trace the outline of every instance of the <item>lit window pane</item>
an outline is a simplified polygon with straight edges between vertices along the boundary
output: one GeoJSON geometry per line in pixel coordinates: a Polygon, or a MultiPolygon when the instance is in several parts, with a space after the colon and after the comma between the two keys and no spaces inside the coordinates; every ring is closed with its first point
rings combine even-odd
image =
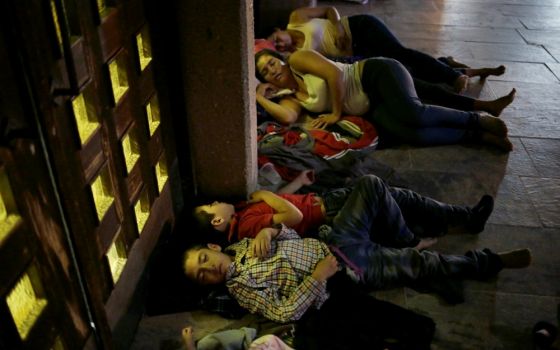
{"type": "Polygon", "coordinates": [[[91,186],[91,188],[94,200],[99,221],[101,221],[103,217],[111,205],[114,199],[108,170],[106,166],[95,180],[91,186]]]}
{"type": "Polygon", "coordinates": [[[125,161],[127,172],[130,173],[140,156],[140,152],[137,138],[133,132],[129,132],[122,138],[122,145],[125,161]]]}
{"type": "Polygon", "coordinates": [[[50,2],[51,14],[52,16],[58,43],[58,44],[61,51],[62,53],[63,49],[62,35],[59,23],[59,19],[58,14],[56,10],[55,2],[56,1],[52,0],[50,2]]]}
{"type": "Polygon", "coordinates": [[[72,101],[72,105],[80,139],[82,144],[85,144],[88,139],[99,126],[97,116],[91,94],[87,91],[85,91],[79,95],[72,101]]]}
{"type": "Polygon", "coordinates": [[[151,45],[149,37],[148,27],[144,26],[141,31],[136,37],[138,53],[140,64],[141,70],[144,70],[146,66],[150,63],[152,58],[151,45]]]}
{"type": "Polygon", "coordinates": [[[108,259],[114,285],[117,282],[123,270],[127,260],[126,248],[119,231],[114,242],[111,245],[106,255],[108,259]]]}
{"type": "Polygon", "coordinates": [[[7,237],[10,232],[21,220],[15,204],[14,199],[10,185],[9,180],[3,169],[0,169],[0,242],[6,237],[7,237]]]}
{"type": "Polygon", "coordinates": [[[97,0],[97,3],[98,11],[101,17],[107,16],[106,15],[108,11],[108,7],[106,1],[107,0],[97,0]]]}
{"type": "Polygon", "coordinates": [[[155,167],[156,171],[156,178],[159,192],[161,193],[165,184],[167,181],[168,177],[168,173],[166,160],[164,155],[162,155],[158,161],[155,167]]]}
{"type": "Polygon", "coordinates": [[[21,338],[25,340],[31,329],[47,304],[47,300],[43,296],[43,287],[40,280],[37,269],[32,265],[18,281],[8,295],[6,299],[7,304],[21,338]]]}
{"type": "Polygon", "coordinates": [[[139,234],[141,234],[145,224],[149,216],[150,210],[150,204],[148,194],[146,190],[144,189],[141,194],[137,202],[134,207],[137,225],[139,234]]]}
{"type": "Polygon", "coordinates": [[[127,75],[126,64],[124,55],[120,54],[109,64],[109,68],[111,83],[113,91],[115,103],[118,103],[122,97],[128,89],[128,79],[127,75]]]}
{"type": "Polygon", "coordinates": [[[150,134],[151,137],[155,131],[158,127],[160,123],[160,115],[159,102],[157,96],[158,95],[154,95],[149,101],[146,107],[147,116],[148,120],[148,123],[150,134]]]}

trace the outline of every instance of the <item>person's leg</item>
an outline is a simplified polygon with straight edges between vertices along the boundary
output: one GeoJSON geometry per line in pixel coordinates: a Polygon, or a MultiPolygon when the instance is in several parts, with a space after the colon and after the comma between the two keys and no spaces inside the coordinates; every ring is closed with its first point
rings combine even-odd
{"type": "Polygon", "coordinates": [[[328,237],[329,242],[341,247],[347,244],[354,244],[358,242],[374,242],[399,247],[412,247],[418,244],[419,240],[408,228],[403,218],[399,207],[393,198],[388,188],[381,179],[373,175],[365,175],[358,180],[342,208],[334,218],[332,225],[333,230],[342,234],[328,237]]]}
{"type": "Polygon", "coordinates": [[[352,48],[355,55],[366,57],[375,57],[380,56],[393,58],[399,61],[411,70],[411,74],[415,77],[428,81],[436,83],[446,83],[453,86],[457,80],[462,74],[433,57],[419,51],[404,47],[384,23],[374,16],[368,15],[356,15],[349,17],[349,24],[352,37],[352,48]]]}
{"type": "Polygon", "coordinates": [[[368,260],[366,266],[358,266],[365,271],[364,276],[365,282],[368,286],[376,288],[385,288],[397,285],[416,285],[444,279],[470,279],[485,280],[494,276],[504,268],[522,268],[528,266],[531,260],[530,250],[524,249],[497,254],[488,249],[470,251],[463,255],[446,255],[426,250],[422,251],[411,248],[403,248],[399,249],[383,247],[378,245],[371,245],[363,249],[356,247],[348,247],[341,249],[348,258],[364,263],[366,255],[368,260]]]}
{"type": "Polygon", "coordinates": [[[367,60],[364,64],[361,78],[363,88],[370,100],[373,109],[372,120],[381,130],[402,141],[420,144],[450,144],[480,139],[481,132],[489,132],[501,138],[506,138],[507,128],[502,120],[488,115],[472,112],[468,112],[437,106],[423,104],[417,96],[411,76],[399,62],[389,58],[375,58],[367,60]]]}
{"type": "Polygon", "coordinates": [[[481,100],[455,93],[437,84],[427,82],[420,79],[414,78],[414,85],[417,93],[422,102],[426,104],[432,104],[464,111],[484,111],[489,113],[496,117],[500,115],[504,108],[505,108],[512,103],[515,97],[516,90],[512,89],[510,93],[494,100],[486,101],[481,100]]]}

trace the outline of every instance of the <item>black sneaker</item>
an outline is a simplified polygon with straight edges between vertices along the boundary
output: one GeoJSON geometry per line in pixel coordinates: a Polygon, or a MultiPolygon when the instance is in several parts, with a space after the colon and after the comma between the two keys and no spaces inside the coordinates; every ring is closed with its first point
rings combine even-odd
{"type": "Polygon", "coordinates": [[[472,234],[477,234],[483,231],[486,223],[493,210],[494,206],[494,200],[492,196],[488,195],[484,195],[480,200],[477,205],[472,208],[470,214],[469,219],[465,225],[465,228],[472,234]]]}

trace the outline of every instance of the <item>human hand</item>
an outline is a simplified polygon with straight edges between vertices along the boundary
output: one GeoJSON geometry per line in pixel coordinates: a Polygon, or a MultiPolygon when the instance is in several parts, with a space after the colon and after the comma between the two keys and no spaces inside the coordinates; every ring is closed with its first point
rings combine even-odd
{"type": "Polygon", "coordinates": [[[420,241],[414,248],[419,250],[423,250],[428,248],[433,245],[437,243],[437,238],[422,238],[420,241]]]}
{"type": "Polygon", "coordinates": [[[341,22],[338,22],[336,26],[335,45],[341,52],[346,53],[350,53],[351,51],[351,42],[349,37],[347,36],[343,26],[341,22]]]}
{"type": "Polygon", "coordinates": [[[301,186],[313,184],[315,179],[314,176],[314,170],[312,169],[301,171],[300,174],[293,180],[298,182],[301,186]]]}
{"type": "Polygon", "coordinates": [[[188,326],[184,328],[183,327],[181,334],[182,339],[184,343],[186,350],[196,350],[196,346],[194,340],[193,331],[192,326],[188,326]]]}
{"type": "Polygon", "coordinates": [[[259,232],[252,242],[251,241],[250,250],[253,255],[261,259],[269,256],[271,250],[271,246],[272,234],[274,229],[270,228],[262,228],[259,232]]]}
{"type": "Polygon", "coordinates": [[[339,119],[340,121],[340,116],[333,114],[324,114],[320,115],[309,123],[310,124],[312,128],[319,129],[323,129],[327,127],[327,126],[336,123],[339,119]]]}
{"type": "Polygon", "coordinates": [[[249,195],[249,200],[246,202],[250,203],[254,203],[264,201],[264,197],[270,194],[271,194],[271,192],[266,190],[258,190],[249,195]]]}
{"type": "Polygon", "coordinates": [[[280,92],[280,88],[270,83],[259,83],[256,89],[256,93],[268,99],[272,98],[274,94],[278,93],[279,90],[280,92]]]}
{"type": "Polygon", "coordinates": [[[334,256],[335,255],[328,255],[320,261],[316,266],[312,274],[313,278],[318,281],[325,281],[336,273],[338,269],[338,262],[334,256]]]}

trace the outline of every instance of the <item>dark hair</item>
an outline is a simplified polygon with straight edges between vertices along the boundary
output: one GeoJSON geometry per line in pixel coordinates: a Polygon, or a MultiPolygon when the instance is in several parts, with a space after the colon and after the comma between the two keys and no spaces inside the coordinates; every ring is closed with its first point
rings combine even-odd
{"type": "Polygon", "coordinates": [[[260,73],[257,67],[257,63],[260,58],[264,55],[269,55],[274,57],[280,60],[285,63],[286,63],[286,58],[280,53],[276,51],[269,49],[263,49],[261,50],[255,54],[255,73],[257,78],[262,82],[267,82],[264,78],[260,73]]]}
{"type": "Polygon", "coordinates": [[[215,230],[211,222],[214,219],[215,215],[207,212],[201,209],[200,210],[198,206],[193,209],[192,213],[193,217],[195,220],[198,230],[203,233],[215,231],[215,230]]]}

